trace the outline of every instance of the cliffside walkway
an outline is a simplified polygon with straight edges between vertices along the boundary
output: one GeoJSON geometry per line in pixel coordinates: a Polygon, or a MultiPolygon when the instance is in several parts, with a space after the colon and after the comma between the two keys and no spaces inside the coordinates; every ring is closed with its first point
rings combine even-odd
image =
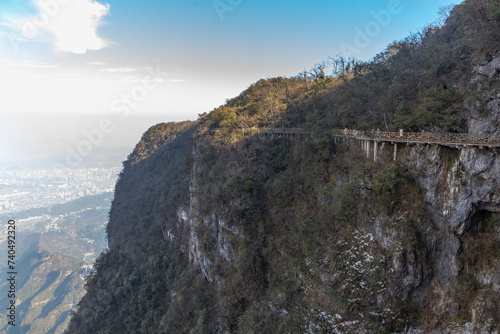
{"type": "Polygon", "coordinates": [[[334,135],[349,138],[354,138],[362,140],[371,140],[395,143],[435,144],[453,147],[467,146],[482,147],[500,147],[500,137],[482,136],[478,136],[470,134],[438,133],[423,132],[421,133],[412,133],[404,132],[401,134],[398,132],[382,132],[374,131],[373,133],[370,131],[342,130],[334,129],[334,135]]]}
{"type": "MultiPolygon", "coordinates": [[[[423,132],[419,133],[403,132],[388,132],[333,129],[331,133],[336,137],[344,139],[355,139],[361,141],[362,147],[367,153],[368,157],[371,152],[371,142],[374,143],[373,153],[375,162],[377,160],[378,146],[379,142],[386,143],[390,143],[394,145],[394,160],[396,160],[397,154],[397,143],[412,144],[432,144],[458,148],[464,147],[495,148],[500,147],[500,137],[485,136],[481,136],[469,134],[441,133],[437,133],[423,132]]],[[[290,137],[307,135],[311,135],[310,131],[298,128],[264,128],[260,129],[260,134],[282,137],[290,137]]]]}
{"type": "MultiPolygon", "coordinates": [[[[386,142],[425,144],[435,144],[453,147],[467,146],[484,147],[500,147],[500,137],[483,136],[479,136],[468,134],[442,133],[433,133],[427,132],[417,133],[403,132],[402,136],[399,132],[378,132],[350,130],[335,129],[331,131],[334,136],[348,138],[353,138],[361,140],[366,140],[386,142]]],[[[309,131],[299,128],[263,128],[259,131],[264,134],[269,134],[281,136],[298,135],[311,135],[309,131]]]]}

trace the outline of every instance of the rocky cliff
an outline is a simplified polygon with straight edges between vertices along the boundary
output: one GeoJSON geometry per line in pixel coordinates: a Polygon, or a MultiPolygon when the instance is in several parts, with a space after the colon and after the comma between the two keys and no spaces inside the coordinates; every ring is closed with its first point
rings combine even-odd
{"type": "Polygon", "coordinates": [[[91,306],[80,305],[99,312],[99,322],[130,331],[118,317],[131,318],[149,328],[153,321],[156,331],[188,332],[194,328],[202,332],[331,332],[426,332],[446,330],[452,333],[497,330],[500,295],[499,156],[497,149],[451,148],[434,145],[400,147],[398,163],[391,162],[392,147],[380,147],[380,161],[374,164],[359,148],[358,143],[339,142],[327,137],[298,140],[254,136],[224,149],[212,146],[211,136],[192,129],[161,145],[151,156],[133,165],[126,166],[119,182],[108,231],[112,247],[98,265],[98,271],[88,284],[94,299],[91,306]],[[171,199],[166,198],[164,178],[170,178],[178,195],[171,199]],[[114,308],[121,314],[112,318],[106,317],[114,308]],[[171,165],[173,160],[185,162],[175,168],[171,165]]]}

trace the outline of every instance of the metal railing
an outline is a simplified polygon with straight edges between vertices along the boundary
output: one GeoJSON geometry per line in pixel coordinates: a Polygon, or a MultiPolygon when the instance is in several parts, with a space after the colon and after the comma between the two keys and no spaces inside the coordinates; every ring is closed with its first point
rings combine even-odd
{"type": "Polygon", "coordinates": [[[369,131],[346,130],[336,129],[332,132],[336,135],[344,137],[351,137],[359,139],[397,142],[416,143],[442,144],[453,145],[462,145],[483,146],[496,147],[500,146],[500,137],[482,136],[470,134],[448,133],[440,133],[422,132],[418,133],[406,132],[391,132],[369,131]]]}

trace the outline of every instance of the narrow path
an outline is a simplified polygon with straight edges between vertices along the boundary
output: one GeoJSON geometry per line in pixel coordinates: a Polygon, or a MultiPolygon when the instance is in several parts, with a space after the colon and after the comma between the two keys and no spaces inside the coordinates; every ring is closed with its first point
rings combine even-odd
{"type": "MultiPolygon", "coordinates": [[[[381,142],[400,143],[431,144],[435,144],[453,147],[464,147],[468,146],[481,147],[500,147],[500,137],[484,136],[478,136],[470,134],[440,133],[421,132],[423,133],[397,132],[363,131],[335,129],[331,131],[334,136],[345,138],[354,138],[360,140],[381,142]]],[[[259,133],[282,136],[305,135],[311,135],[310,131],[298,128],[262,128],[259,133]]]]}

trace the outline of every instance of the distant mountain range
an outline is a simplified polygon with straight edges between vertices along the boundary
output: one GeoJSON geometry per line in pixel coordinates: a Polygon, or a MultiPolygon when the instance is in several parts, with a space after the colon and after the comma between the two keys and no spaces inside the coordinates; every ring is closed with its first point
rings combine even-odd
{"type": "MultiPolygon", "coordinates": [[[[18,274],[16,284],[16,301],[17,305],[16,312],[16,327],[4,323],[1,333],[62,333],[67,325],[69,313],[84,294],[84,279],[88,273],[85,269],[84,263],[72,257],[63,255],[59,253],[52,253],[46,250],[41,246],[40,235],[30,234],[21,238],[20,242],[29,248],[17,261],[18,274]]],[[[0,301],[1,305],[8,305],[7,294],[1,294],[0,301]]],[[[0,288],[4,291],[8,290],[7,281],[2,281],[0,288]]],[[[1,269],[2,277],[7,277],[6,270],[1,269]]]]}
{"type": "MultiPolygon", "coordinates": [[[[86,278],[92,269],[92,262],[106,246],[105,231],[109,208],[113,196],[112,192],[99,195],[85,197],[70,202],[37,209],[28,210],[15,214],[21,221],[18,225],[16,267],[18,274],[16,284],[17,296],[17,320],[16,327],[8,326],[5,321],[0,324],[0,333],[63,333],[68,323],[70,311],[78,302],[85,293],[84,286],[86,278]],[[40,217],[32,224],[25,223],[21,220],[33,217],[40,217]]],[[[6,293],[0,295],[0,305],[8,305],[9,300],[6,293]]],[[[5,260],[0,265],[0,276],[6,278],[5,260]]],[[[7,291],[7,281],[2,280],[0,284],[1,291],[7,291]]],[[[4,239],[0,243],[0,249],[6,249],[6,243],[4,239]]],[[[2,222],[9,218],[0,216],[2,222]]]]}

